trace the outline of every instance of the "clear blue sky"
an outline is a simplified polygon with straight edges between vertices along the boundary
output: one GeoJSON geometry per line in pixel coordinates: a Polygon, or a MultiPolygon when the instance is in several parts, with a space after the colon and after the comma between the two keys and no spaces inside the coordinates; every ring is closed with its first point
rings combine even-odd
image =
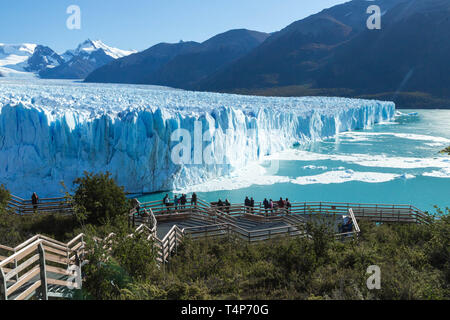
{"type": "Polygon", "coordinates": [[[159,42],[174,42],[191,40],[201,42],[216,34],[232,29],[243,28],[266,32],[278,31],[293,22],[339,3],[347,2],[349,0],[7,0],[7,4],[3,2],[0,14],[0,43],[20,43],[27,42],[47,45],[59,52],[72,48],[87,38],[100,39],[109,45],[125,49],[143,50],[159,42]],[[69,15],[65,11],[72,3],[81,7],[81,30],[70,30],[66,28],[66,21],[69,15]]]}

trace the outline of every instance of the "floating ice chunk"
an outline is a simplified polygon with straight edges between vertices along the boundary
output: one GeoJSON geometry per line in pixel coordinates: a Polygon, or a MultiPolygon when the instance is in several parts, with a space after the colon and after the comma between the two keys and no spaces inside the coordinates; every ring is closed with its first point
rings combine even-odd
{"type": "Polygon", "coordinates": [[[322,184],[343,183],[353,181],[357,181],[369,183],[378,183],[387,182],[395,179],[400,176],[396,174],[387,173],[371,172],[358,172],[351,170],[345,170],[343,171],[332,171],[326,172],[322,174],[313,176],[305,176],[299,177],[291,181],[292,183],[297,184],[303,185],[314,184],[322,184]]]}

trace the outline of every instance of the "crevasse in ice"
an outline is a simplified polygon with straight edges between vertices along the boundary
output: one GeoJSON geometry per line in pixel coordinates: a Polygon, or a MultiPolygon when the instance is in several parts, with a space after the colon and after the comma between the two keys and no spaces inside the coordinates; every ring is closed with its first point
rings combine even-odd
{"type": "Polygon", "coordinates": [[[193,92],[148,86],[106,85],[83,84],[66,81],[47,81],[37,80],[24,82],[1,80],[0,85],[0,184],[6,185],[13,193],[25,196],[36,190],[42,196],[59,195],[62,189],[61,180],[71,190],[74,178],[81,176],[84,171],[97,172],[109,171],[126,190],[133,193],[169,190],[203,182],[209,179],[228,174],[234,170],[270,154],[310,141],[333,136],[339,132],[365,128],[375,123],[392,119],[395,113],[395,103],[369,100],[321,97],[287,98],[274,98],[211,93],[193,92]],[[173,139],[172,134],[180,128],[191,134],[191,163],[180,164],[173,161],[173,151],[181,142],[173,139]],[[215,161],[207,163],[197,161],[195,148],[209,154],[215,161]]]}

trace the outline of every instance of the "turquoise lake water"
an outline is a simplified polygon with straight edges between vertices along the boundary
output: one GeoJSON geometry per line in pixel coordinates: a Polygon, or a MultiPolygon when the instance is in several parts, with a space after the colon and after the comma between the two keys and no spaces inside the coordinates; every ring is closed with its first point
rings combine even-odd
{"type": "MultiPolygon", "coordinates": [[[[444,208],[450,205],[450,156],[438,154],[440,150],[450,145],[450,110],[401,110],[401,114],[393,122],[378,124],[369,129],[341,134],[337,137],[301,146],[273,156],[259,166],[255,166],[232,177],[221,178],[202,185],[195,186],[179,191],[185,193],[196,191],[200,198],[209,201],[223,200],[228,199],[231,203],[242,202],[246,196],[252,196],[257,201],[262,201],[265,197],[275,199],[288,197],[293,202],[315,201],[352,202],[394,204],[411,204],[425,211],[435,212],[434,205],[444,208]],[[275,160],[279,168],[275,173],[265,174],[261,167],[271,166],[275,160]]],[[[140,197],[141,202],[163,199],[164,193],[156,193],[140,197]]]]}

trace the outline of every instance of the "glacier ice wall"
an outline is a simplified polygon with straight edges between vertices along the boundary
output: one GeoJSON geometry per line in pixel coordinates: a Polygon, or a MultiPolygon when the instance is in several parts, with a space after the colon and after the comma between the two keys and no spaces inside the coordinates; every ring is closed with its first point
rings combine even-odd
{"type": "Polygon", "coordinates": [[[295,144],[333,136],[339,132],[365,128],[375,123],[393,119],[396,106],[391,102],[337,98],[314,97],[296,98],[275,98],[192,92],[147,86],[109,85],[89,85],[64,81],[2,81],[0,83],[0,184],[6,185],[13,193],[26,197],[33,191],[38,191],[41,196],[59,195],[62,189],[61,180],[70,189],[75,178],[81,176],[84,171],[100,172],[109,171],[118,182],[131,192],[149,192],[172,189],[202,182],[214,177],[229,174],[234,170],[262,157],[291,147],[295,144]],[[205,150],[216,161],[212,164],[198,163],[180,165],[172,161],[172,151],[180,142],[171,140],[172,133],[180,128],[192,133],[192,159],[195,153],[194,133],[200,124],[207,141],[201,142],[201,150],[205,150]]]}

